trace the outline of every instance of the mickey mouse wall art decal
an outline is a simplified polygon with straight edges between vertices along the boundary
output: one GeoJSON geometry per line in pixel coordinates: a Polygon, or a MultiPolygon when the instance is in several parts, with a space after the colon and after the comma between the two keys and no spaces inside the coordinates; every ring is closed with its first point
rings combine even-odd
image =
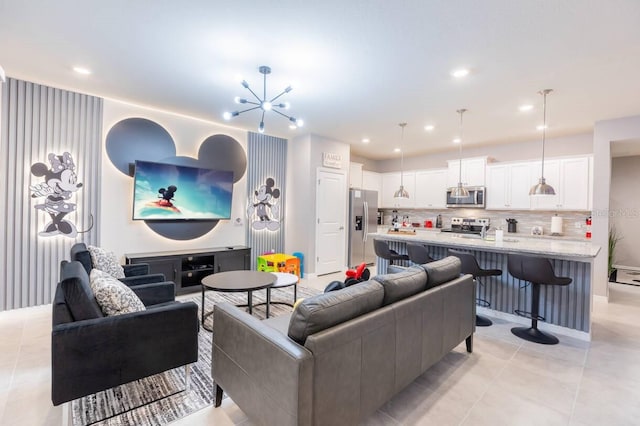
{"type": "Polygon", "coordinates": [[[280,207],[277,200],[280,196],[280,190],[274,187],[275,183],[274,178],[267,178],[264,184],[259,187],[254,193],[255,200],[250,200],[247,211],[249,220],[252,221],[251,227],[256,230],[265,229],[275,231],[280,228],[280,207]]]}
{"type": "MultiPolygon", "coordinates": [[[[35,184],[30,186],[32,199],[44,197],[44,202],[33,207],[37,210],[42,210],[50,216],[51,221],[45,224],[44,228],[38,235],[46,237],[60,235],[71,238],[75,238],[78,232],[74,224],[63,217],[76,210],[76,204],[68,201],[74,193],[81,189],[83,184],[78,182],[72,155],[68,152],[64,152],[61,156],[53,153],[48,154],[49,167],[44,163],[34,163],[31,167],[31,172],[34,176],[43,178],[44,182],[35,184]]],[[[89,229],[80,232],[86,232],[92,228],[93,222],[89,229]]]]}

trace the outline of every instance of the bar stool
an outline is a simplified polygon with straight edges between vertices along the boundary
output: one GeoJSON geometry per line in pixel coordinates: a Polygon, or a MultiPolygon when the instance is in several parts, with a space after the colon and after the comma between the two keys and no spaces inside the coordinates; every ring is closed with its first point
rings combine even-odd
{"type": "Polygon", "coordinates": [[[376,256],[389,261],[390,266],[394,264],[394,260],[399,260],[403,261],[405,260],[409,260],[409,256],[405,254],[400,254],[395,251],[390,249],[388,243],[382,240],[374,239],[373,243],[376,256]]]}
{"type": "Polygon", "coordinates": [[[518,279],[530,282],[532,285],[532,291],[531,312],[519,310],[514,311],[517,315],[526,317],[532,319],[531,327],[515,327],[510,330],[513,334],[525,340],[537,343],[550,345],[559,343],[559,339],[548,333],[544,333],[537,328],[537,321],[545,321],[545,318],[539,315],[540,285],[553,285],[564,286],[569,285],[573,280],[569,277],[557,277],[550,261],[546,258],[509,254],[508,257],[508,270],[511,275],[518,279]]]}
{"type": "MultiPolygon", "coordinates": [[[[481,269],[474,255],[470,253],[449,249],[448,251],[449,255],[458,257],[461,261],[461,272],[464,274],[471,274],[475,282],[481,285],[485,285],[478,279],[481,277],[494,276],[498,276],[502,275],[502,270],[498,269],[481,269]]],[[[476,326],[488,326],[492,325],[492,321],[484,316],[476,315],[476,326]]],[[[484,299],[476,298],[476,305],[484,307],[491,307],[490,302],[484,299]]]]}
{"type": "Polygon", "coordinates": [[[430,255],[427,248],[423,245],[415,243],[407,243],[406,246],[408,255],[410,261],[416,264],[424,264],[435,261],[430,255]]]}

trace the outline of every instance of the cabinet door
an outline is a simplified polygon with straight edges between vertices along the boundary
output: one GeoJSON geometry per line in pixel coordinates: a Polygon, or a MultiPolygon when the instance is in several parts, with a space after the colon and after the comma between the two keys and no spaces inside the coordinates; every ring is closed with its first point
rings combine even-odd
{"type": "Polygon", "coordinates": [[[507,165],[493,165],[487,168],[486,209],[504,209],[509,207],[508,192],[508,169],[507,165]]]}
{"type": "Polygon", "coordinates": [[[466,176],[464,176],[464,159],[463,162],[463,174],[460,178],[459,172],[460,168],[460,164],[459,160],[448,160],[447,179],[447,188],[456,187],[460,179],[462,179],[463,185],[465,180],[466,176]]]}
{"type": "Polygon", "coordinates": [[[560,171],[561,175],[560,180],[561,196],[560,208],[564,210],[587,210],[589,203],[589,157],[578,157],[560,160],[560,171]]]}
{"type": "Polygon", "coordinates": [[[448,169],[441,169],[437,170],[427,170],[415,172],[415,208],[445,208],[446,204],[446,194],[448,174],[448,169]]]}
{"type": "Polygon", "coordinates": [[[238,270],[248,270],[250,267],[249,250],[234,250],[232,251],[215,253],[214,266],[215,273],[238,270]]]}
{"type": "Polygon", "coordinates": [[[474,186],[484,186],[486,181],[485,177],[486,159],[482,158],[476,158],[472,159],[463,160],[463,181],[465,185],[474,186]]]}
{"type": "Polygon", "coordinates": [[[358,163],[350,162],[349,177],[350,188],[363,188],[363,175],[362,164],[358,163]]]}
{"type": "Polygon", "coordinates": [[[531,209],[531,196],[529,195],[529,191],[534,182],[532,171],[532,166],[530,162],[523,163],[511,164],[509,167],[508,186],[509,185],[508,203],[510,209],[531,209]]]}
{"type": "Polygon", "coordinates": [[[168,257],[164,258],[150,258],[132,259],[132,263],[145,263],[149,264],[150,273],[154,274],[157,273],[161,273],[165,275],[165,280],[175,282],[177,289],[180,284],[181,261],[180,258],[172,257],[168,257]]]}
{"type": "MultiPolygon", "coordinates": [[[[554,188],[556,195],[550,196],[531,196],[531,203],[533,209],[540,210],[556,210],[561,207],[560,198],[561,187],[560,176],[560,164],[559,160],[545,160],[544,165],[544,174],[546,182],[554,188]]],[[[538,182],[541,175],[541,161],[537,161],[533,163],[532,174],[532,186],[538,182]]]]}
{"type": "Polygon", "coordinates": [[[382,190],[381,175],[375,172],[364,170],[362,172],[362,188],[368,190],[374,190],[378,192],[378,206],[382,206],[382,190]]]}
{"type": "Polygon", "coordinates": [[[410,199],[397,199],[392,196],[399,188],[401,181],[400,172],[394,172],[390,173],[382,173],[382,207],[391,208],[415,208],[415,172],[404,172],[402,175],[402,181],[405,189],[409,194],[410,199]]]}

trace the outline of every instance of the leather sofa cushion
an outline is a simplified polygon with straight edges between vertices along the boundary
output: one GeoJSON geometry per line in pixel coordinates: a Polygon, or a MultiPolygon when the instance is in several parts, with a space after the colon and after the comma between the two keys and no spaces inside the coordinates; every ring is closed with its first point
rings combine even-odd
{"type": "Polygon", "coordinates": [[[411,267],[401,272],[376,276],[372,279],[382,284],[384,291],[384,296],[382,304],[384,306],[413,295],[425,290],[427,283],[427,274],[423,267],[411,267]]]}
{"type": "Polygon", "coordinates": [[[90,287],[89,278],[83,266],[80,262],[63,262],[61,272],[61,282],[59,284],[64,295],[64,299],[68,309],[72,316],[74,321],[78,321],[102,317],[104,316],[98,304],[90,287]]]}
{"type": "Polygon", "coordinates": [[[308,298],[302,301],[293,312],[289,323],[288,336],[298,343],[303,344],[308,336],[341,323],[352,319],[372,311],[382,306],[384,291],[382,285],[375,281],[368,281],[350,286],[340,290],[322,294],[308,298]]]}
{"type": "Polygon", "coordinates": [[[427,289],[434,287],[459,277],[461,273],[461,263],[460,259],[454,256],[449,256],[439,260],[418,266],[427,272],[427,289]]]}

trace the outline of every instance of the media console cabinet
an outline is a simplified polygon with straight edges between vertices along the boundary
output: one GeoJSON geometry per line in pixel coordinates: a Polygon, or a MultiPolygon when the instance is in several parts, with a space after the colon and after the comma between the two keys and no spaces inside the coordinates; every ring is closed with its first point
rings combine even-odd
{"type": "Polygon", "coordinates": [[[159,252],[125,254],[126,264],[145,263],[149,264],[150,273],[163,273],[168,281],[173,281],[176,285],[176,295],[199,291],[201,287],[201,279],[206,276],[220,272],[250,269],[251,249],[243,246],[234,246],[230,247],[221,247],[206,249],[159,252]]]}

